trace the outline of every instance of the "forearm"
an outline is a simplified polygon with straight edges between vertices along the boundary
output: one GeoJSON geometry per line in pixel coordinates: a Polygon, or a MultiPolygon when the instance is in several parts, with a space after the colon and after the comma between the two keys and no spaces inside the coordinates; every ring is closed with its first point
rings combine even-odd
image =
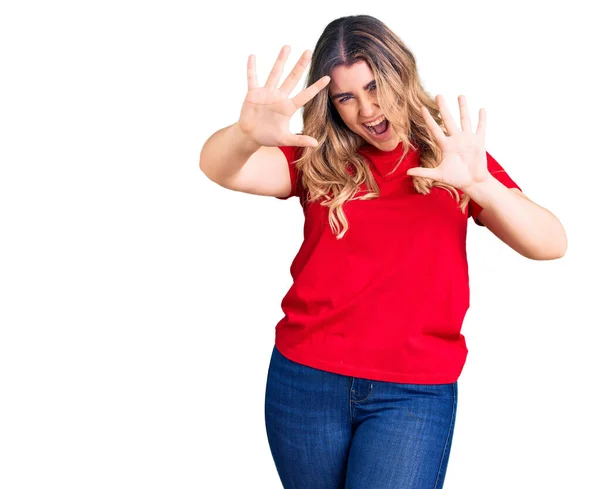
{"type": "Polygon", "coordinates": [[[485,211],[485,226],[503,241],[521,254],[531,259],[540,260],[554,259],[563,256],[567,247],[567,240],[565,231],[559,220],[548,210],[525,197],[513,192],[490,175],[484,182],[465,189],[465,193],[479,204],[485,211]]]}
{"type": "Polygon", "coordinates": [[[248,160],[261,146],[255,143],[242,132],[236,123],[221,129],[214,133],[204,144],[201,151],[199,164],[201,169],[209,179],[219,184],[237,174],[243,166],[248,160]]]}

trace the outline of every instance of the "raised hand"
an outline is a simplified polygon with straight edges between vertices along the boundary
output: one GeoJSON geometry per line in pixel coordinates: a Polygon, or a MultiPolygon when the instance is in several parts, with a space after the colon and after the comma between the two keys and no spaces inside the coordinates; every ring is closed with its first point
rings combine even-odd
{"type": "Polygon", "coordinates": [[[487,166],[485,142],[486,114],[484,108],[480,109],[477,131],[473,134],[465,95],[458,97],[462,131],[455,123],[442,96],[437,94],[436,102],[439,107],[442,118],[450,136],[446,136],[425,107],[421,107],[421,112],[432,135],[438,143],[443,153],[442,162],[435,168],[412,168],[407,171],[407,175],[425,177],[448,184],[463,191],[472,185],[483,182],[490,175],[487,166]]]}
{"type": "Polygon", "coordinates": [[[329,83],[330,77],[324,76],[291,99],[289,97],[309,63],[312,53],[308,50],[304,52],[282,85],[277,88],[291,47],[285,45],[281,50],[264,87],[259,87],[256,74],[255,55],[249,55],[247,67],[248,91],[242,106],[240,117],[238,122],[239,128],[258,144],[262,146],[317,146],[318,142],[312,137],[290,133],[289,125],[292,115],[310,100],[329,83]]]}

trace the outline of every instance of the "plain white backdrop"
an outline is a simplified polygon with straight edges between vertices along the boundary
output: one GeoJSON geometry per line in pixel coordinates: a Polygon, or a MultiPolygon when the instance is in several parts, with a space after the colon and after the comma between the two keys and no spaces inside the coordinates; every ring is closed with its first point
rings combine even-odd
{"type": "MultiPolygon", "coordinates": [[[[533,201],[554,213],[565,227],[570,245],[564,258],[552,261],[527,260],[470,219],[467,238],[472,302],[462,329],[470,352],[459,382],[458,415],[444,489],[600,487],[598,480],[598,297],[598,115],[597,28],[592,12],[583,2],[342,2],[209,2],[49,2],[3,2],[0,11],[0,482],[1,488],[281,488],[264,426],[264,396],[275,325],[282,318],[281,301],[291,284],[289,267],[302,241],[303,213],[297,197],[287,201],[224,190],[198,170],[199,151],[210,134],[236,121],[246,92],[246,59],[256,54],[259,82],[263,85],[282,45],[293,47],[282,80],[305,49],[312,49],[324,27],[336,17],[353,14],[373,14],[393,29],[415,54],[424,86],[431,95],[443,94],[458,118],[457,95],[466,94],[474,127],[480,106],[488,113],[486,147],[533,201]]],[[[292,119],[291,130],[302,131],[300,110],[292,119]]],[[[305,76],[292,95],[304,88],[305,76]]]]}

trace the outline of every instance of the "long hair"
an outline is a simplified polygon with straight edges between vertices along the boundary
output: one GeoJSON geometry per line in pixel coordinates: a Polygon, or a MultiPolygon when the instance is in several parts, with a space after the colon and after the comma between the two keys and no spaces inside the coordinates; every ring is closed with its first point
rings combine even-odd
{"type": "MultiPolygon", "coordinates": [[[[369,15],[357,15],[338,18],[327,25],[317,42],[305,84],[309,86],[339,66],[351,67],[355,62],[364,61],[370,66],[376,81],[378,102],[385,115],[400,135],[405,150],[392,171],[396,169],[410,149],[418,149],[420,153],[420,167],[432,168],[438,166],[443,153],[432,137],[420,112],[420,107],[424,105],[445,134],[449,136],[434,99],[422,87],[417,70],[415,57],[405,45],[384,23],[369,15]]],[[[334,106],[326,87],[304,105],[303,112],[303,134],[315,138],[319,143],[318,147],[305,147],[296,163],[308,196],[307,202],[313,202],[323,198],[321,205],[329,207],[329,224],[337,239],[341,239],[350,227],[343,210],[343,204],[349,200],[354,200],[362,183],[366,184],[368,192],[360,196],[359,200],[369,200],[379,197],[379,188],[365,159],[356,150],[367,141],[347,127],[334,106]]],[[[413,176],[413,186],[418,193],[429,194],[432,185],[444,188],[459,202],[459,194],[454,187],[428,178],[413,176]]],[[[470,197],[463,193],[460,209],[464,213],[470,197]]]]}

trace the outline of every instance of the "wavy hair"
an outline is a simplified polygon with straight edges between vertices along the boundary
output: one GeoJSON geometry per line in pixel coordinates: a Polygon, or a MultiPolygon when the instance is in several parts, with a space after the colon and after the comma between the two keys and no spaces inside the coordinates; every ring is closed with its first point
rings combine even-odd
{"type": "MultiPolygon", "coordinates": [[[[338,18],[327,25],[314,48],[305,86],[309,86],[339,66],[351,67],[356,62],[365,61],[371,69],[376,81],[378,102],[385,116],[397,130],[405,149],[392,171],[398,167],[410,149],[418,149],[420,153],[420,167],[432,168],[438,166],[442,156],[442,150],[431,136],[419,108],[424,105],[445,134],[449,135],[434,99],[422,86],[417,70],[415,57],[402,41],[383,22],[369,15],[356,15],[338,18]]],[[[316,148],[305,146],[296,164],[310,203],[323,198],[321,205],[329,207],[329,224],[337,239],[341,239],[350,227],[343,210],[343,203],[354,199],[364,182],[369,191],[357,199],[364,200],[376,199],[380,194],[379,188],[364,157],[356,151],[367,141],[346,126],[332,102],[326,87],[305,104],[303,110],[303,134],[314,138],[320,143],[316,148]]],[[[444,187],[459,203],[459,194],[454,187],[428,178],[413,176],[413,186],[418,193],[429,194],[432,186],[444,187]]],[[[463,193],[460,208],[464,214],[470,197],[463,193]]]]}

